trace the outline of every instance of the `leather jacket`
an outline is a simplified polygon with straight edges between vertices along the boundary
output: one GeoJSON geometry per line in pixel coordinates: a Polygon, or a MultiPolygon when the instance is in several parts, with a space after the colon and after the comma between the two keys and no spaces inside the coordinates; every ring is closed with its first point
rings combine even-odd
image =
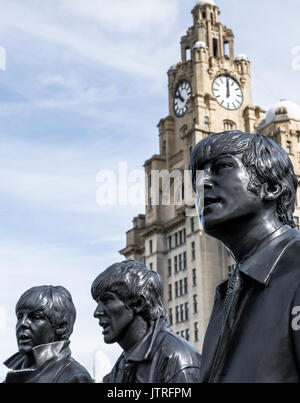
{"type": "Polygon", "coordinates": [[[105,376],[103,380],[104,383],[195,383],[199,382],[200,368],[200,354],[184,339],[170,332],[165,321],[160,319],[151,324],[148,332],[144,339],[137,345],[127,352],[123,352],[117,361],[111,373],[105,376]]]}
{"type": "Polygon", "coordinates": [[[254,252],[238,265],[239,270],[244,279],[245,284],[240,298],[230,336],[222,326],[223,309],[227,286],[227,281],[223,283],[217,288],[213,310],[205,338],[202,353],[201,382],[222,383],[300,383],[300,315],[300,290],[300,232],[287,226],[283,226],[258,246],[254,252]]]}
{"type": "Polygon", "coordinates": [[[38,346],[33,348],[33,352],[35,364],[32,368],[24,368],[24,362],[25,358],[24,354],[17,353],[3,363],[12,371],[8,372],[4,383],[91,383],[92,379],[86,369],[77,362],[71,357],[71,352],[69,347],[70,341],[62,341],[38,346]]]}

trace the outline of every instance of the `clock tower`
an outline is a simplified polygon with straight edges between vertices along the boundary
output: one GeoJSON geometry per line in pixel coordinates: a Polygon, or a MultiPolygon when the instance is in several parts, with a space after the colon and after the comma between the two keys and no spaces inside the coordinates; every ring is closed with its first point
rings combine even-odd
{"type": "MultiPolygon", "coordinates": [[[[263,115],[264,111],[252,105],[250,69],[250,62],[244,53],[235,57],[234,48],[234,36],[232,30],[219,22],[220,10],[212,0],[198,0],[192,12],[194,24],[181,39],[181,61],[168,70],[169,84],[169,101],[170,109],[169,114],[174,120],[174,129],[176,133],[182,132],[184,126],[189,132],[192,137],[192,144],[196,143],[211,132],[219,132],[237,129],[244,131],[254,132],[256,123],[263,115]]],[[[162,129],[160,134],[164,137],[162,129]]]]}
{"type": "MultiPolygon", "coordinates": [[[[220,11],[213,0],[197,0],[192,12],[193,24],[181,39],[181,60],[168,70],[169,114],[158,123],[160,152],[145,162],[145,168],[147,189],[146,213],[134,218],[132,229],[127,232],[126,248],[119,252],[128,259],[142,260],[149,269],[155,270],[161,275],[164,285],[164,300],[168,311],[169,325],[172,330],[187,339],[200,351],[211,312],[216,286],[227,278],[233,264],[231,258],[221,243],[205,234],[200,227],[197,217],[191,213],[194,209],[194,201],[178,203],[176,197],[171,198],[171,204],[154,203],[151,191],[153,186],[153,172],[184,172],[188,170],[191,150],[201,140],[212,133],[236,130],[255,132],[258,121],[263,118],[264,112],[261,108],[252,105],[250,67],[250,62],[245,54],[235,56],[233,32],[219,21],[220,11]]],[[[189,184],[186,176],[182,175],[183,180],[180,193],[183,197],[189,184]]],[[[160,184],[160,195],[163,190],[160,184]]]]}

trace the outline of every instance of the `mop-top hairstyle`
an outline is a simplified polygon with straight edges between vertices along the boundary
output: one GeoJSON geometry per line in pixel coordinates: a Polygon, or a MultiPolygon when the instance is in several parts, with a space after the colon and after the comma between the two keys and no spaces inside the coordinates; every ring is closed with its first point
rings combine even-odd
{"type": "Polygon", "coordinates": [[[241,155],[242,161],[250,176],[250,181],[248,186],[248,190],[258,195],[262,184],[267,183],[271,190],[278,186],[283,190],[277,200],[276,211],[278,217],[283,224],[287,224],[294,228],[295,226],[293,215],[295,207],[296,194],[298,185],[298,179],[294,172],[292,163],[287,153],[283,148],[266,136],[259,134],[246,133],[239,131],[229,131],[231,132],[218,133],[207,137],[198,143],[193,150],[191,155],[190,168],[192,175],[192,182],[194,190],[196,190],[197,171],[202,170],[205,163],[214,158],[224,154],[241,155]]]}
{"type": "Polygon", "coordinates": [[[49,320],[52,325],[55,326],[62,324],[66,324],[66,330],[60,335],[60,340],[68,340],[73,331],[73,328],[76,317],[76,311],[71,295],[68,290],[61,286],[37,286],[26,291],[20,298],[16,305],[16,314],[23,309],[29,309],[33,311],[42,311],[49,320]]]}
{"type": "Polygon", "coordinates": [[[144,298],[145,303],[143,309],[140,314],[148,323],[159,318],[166,318],[166,314],[163,302],[163,289],[160,276],[155,272],[151,271],[143,264],[137,261],[132,260],[128,260],[119,263],[113,264],[100,274],[93,282],[91,291],[92,295],[95,300],[100,299],[107,292],[112,292],[126,305],[131,308],[135,307],[141,296],[144,298]]]}

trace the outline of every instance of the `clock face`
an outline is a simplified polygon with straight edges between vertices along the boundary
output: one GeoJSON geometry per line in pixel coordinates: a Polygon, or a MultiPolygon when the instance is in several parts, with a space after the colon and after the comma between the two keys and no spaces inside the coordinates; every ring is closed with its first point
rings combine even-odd
{"type": "Polygon", "coordinates": [[[188,110],[187,103],[192,94],[192,89],[191,84],[186,80],[182,80],[177,87],[175,92],[173,106],[175,115],[180,118],[184,116],[188,110]]]}
{"type": "Polygon", "coordinates": [[[226,109],[231,110],[235,110],[239,108],[243,103],[243,94],[240,86],[234,79],[229,76],[219,76],[214,80],[212,88],[213,94],[216,98],[217,102],[226,109]]]}

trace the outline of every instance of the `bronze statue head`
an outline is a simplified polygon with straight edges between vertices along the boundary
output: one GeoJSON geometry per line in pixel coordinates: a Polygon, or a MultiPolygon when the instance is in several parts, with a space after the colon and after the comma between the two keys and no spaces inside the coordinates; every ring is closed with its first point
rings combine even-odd
{"type": "MultiPolygon", "coordinates": [[[[230,156],[245,167],[249,177],[247,185],[248,191],[259,197],[264,195],[263,189],[272,192],[275,205],[275,213],[282,224],[288,224],[293,228],[295,225],[293,218],[298,180],[294,172],[292,163],[288,155],[283,148],[266,136],[259,134],[246,133],[239,131],[232,131],[212,135],[199,142],[192,151],[190,165],[193,187],[196,192],[197,171],[204,170],[205,165],[210,161],[215,161],[223,157],[230,156]]],[[[229,168],[221,181],[229,181],[231,173],[229,168]]],[[[205,185],[204,194],[204,199],[210,192],[207,185],[205,185]]],[[[214,196],[208,196],[208,205],[214,201],[214,196]]],[[[266,207],[272,208],[272,203],[266,203],[266,207]]],[[[219,162],[220,172],[223,168],[219,162]]],[[[243,177],[243,182],[247,179],[243,177]]]]}
{"type": "Polygon", "coordinates": [[[32,349],[38,345],[64,340],[68,340],[73,330],[74,323],[76,318],[76,311],[70,293],[64,287],[58,286],[38,286],[27,290],[20,298],[16,305],[16,310],[17,319],[16,332],[19,350],[20,352],[29,353],[32,349]]]}
{"type": "Polygon", "coordinates": [[[126,344],[135,327],[136,331],[143,326],[159,318],[166,318],[166,313],[163,303],[162,290],[163,290],[160,276],[155,272],[148,270],[145,265],[136,261],[130,260],[114,264],[101,273],[93,282],[91,291],[94,299],[98,304],[94,316],[99,319],[99,324],[103,329],[104,341],[107,343],[119,342],[120,345],[126,344]]]}

